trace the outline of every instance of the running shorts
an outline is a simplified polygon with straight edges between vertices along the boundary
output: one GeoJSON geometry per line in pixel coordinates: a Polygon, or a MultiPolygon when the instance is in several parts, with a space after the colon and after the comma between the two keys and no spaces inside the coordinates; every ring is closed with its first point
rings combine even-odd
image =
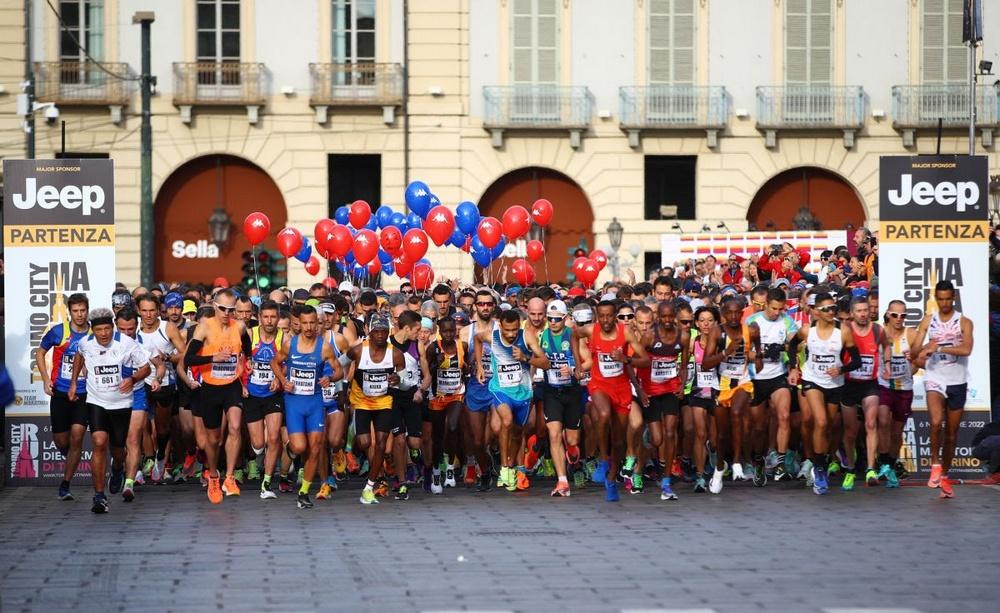
{"type": "Polygon", "coordinates": [[[192,407],[192,411],[195,416],[201,417],[207,429],[217,429],[221,427],[224,413],[230,408],[234,407],[242,409],[244,400],[242,396],[242,386],[238,379],[223,385],[216,385],[203,383],[199,389],[199,397],[192,407]]]}
{"type": "Polygon", "coordinates": [[[247,423],[252,423],[263,420],[267,415],[275,413],[282,413],[284,408],[284,393],[278,392],[269,396],[261,397],[250,395],[244,399],[244,418],[247,423]]]}
{"type": "Polygon", "coordinates": [[[91,432],[104,432],[108,434],[109,446],[113,448],[125,448],[132,411],[127,409],[108,410],[95,404],[87,403],[87,408],[89,412],[89,421],[91,432]]]}
{"type": "Polygon", "coordinates": [[[579,385],[554,386],[546,385],[543,394],[543,406],[545,422],[560,422],[565,429],[576,430],[581,426],[583,402],[581,396],[581,389],[579,385]]]}
{"type": "Polygon", "coordinates": [[[932,392],[946,397],[947,406],[949,410],[964,410],[967,394],[967,384],[948,385],[946,386],[925,378],[924,383],[926,392],[928,395],[932,392]]]}
{"type": "Polygon", "coordinates": [[[801,384],[803,392],[814,390],[822,392],[826,404],[840,405],[841,403],[843,387],[825,388],[807,380],[802,380],[801,384]]]}
{"type": "Polygon", "coordinates": [[[859,381],[847,380],[843,388],[842,401],[843,406],[848,407],[861,407],[864,399],[868,397],[879,397],[879,387],[876,380],[869,380],[859,381]]]}
{"type": "Polygon", "coordinates": [[[66,393],[54,390],[50,402],[50,416],[52,432],[56,434],[68,432],[73,425],[81,425],[87,427],[89,419],[89,409],[86,402],[87,394],[78,395],[76,401],[70,401],[66,393]]]}
{"type": "Polygon", "coordinates": [[[602,384],[592,379],[588,385],[588,390],[592,399],[598,392],[605,394],[609,399],[613,411],[622,414],[630,413],[633,396],[630,383],[621,384],[615,385],[606,383],[602,384]]]}
{"type": "Polygon", "coordinates": [[[680,399],[673,393],[667,393],[649,398],[649,406],[642,408],[643,418],[645,423],[650,423],[660,421],[665,416],[680,416],[680,399]]]}
{"type": "Polygon", "coordinates": [[[466,389],[465,400],[467,408],[471,411],[476,412],[482,412],[487,411],[492,407],[493,401],[493,397],[487,386],[470,382],[466,389]]]}
{"type": "Polygon", "coordinates": [[[757,406],[763,404],[768,401],[774,392],[790,387],[786,375],[781,375],[770,379],[759,379],[753,381],[753,387],[754,393],[752,401],[752,406],[757,406]]]}
{"type": "Polygon", "coordinates": [[[913,390],[893,390],[880,386],[879,391],[879,402],[881,406],[885,406],[889,408],[891,412],[893,420],[897,422],[905,422],[912,414],[913,390]]]}
{"type": "Polygon", "coordinates": [[[356,434],[368,435],[370,429],[373,424],[376,432],[381,432],[388,433],[392,431],[394,423],[393,417],[391,409],[379,409],[373,410],[354,407],[353,416],[356,434]]]}
{"type": "Polygon", "coordinates": [[[532,403],[532,398],[521,400],[514,399],[501,391],[491,392],[493,398],[492,405],[495,409],[501,405],[506,405],[511,410],[514,423],[520,426],[524,426],[528,420],[532,403]]]}
{"type": "Polygon", "coordinates": [[[288,434],[305,434],[317,432],[322,432],[325,424],[325,412],[320,395],[297,397],[288,394],[285,399],[285,419],[284,419],[288,434]]]}
{"type": "Polygon", "coordinates": [[[720,390],[718,396],[717,401],[719,406],[726,407],[732,406],[733,399],[736,394],[741,391],[747,394],[749,398],[753,398],[754,386],[752,382],[746,382],[726,390],[720,390]]]}
{"type": "Polygon", "coordinates": [[[448,395],[431,398],[428,403],[431,411],[438,411],[446,409],[451,403],[463,403],[465,396],[464,394],[454,394],[452,395],[448,395]]]}
{"type": "Polygon", "coordinates": [[[415,403],[413,394],[403,393],[391,393],[393,400],[392,407],[393,427],[390,432],[394,435],[400,435],[405,434],[409,437],[422,437],[422,408],[426,403],[415,403]]]}
{"type": "Polygon", "coordinates": [[[712,397],[704,397],[689,395],[688,398],[688,405],[692,407],[697,407],[706,410],[709,414],[713,414],[716,407],[716,400],[712,397]]]}

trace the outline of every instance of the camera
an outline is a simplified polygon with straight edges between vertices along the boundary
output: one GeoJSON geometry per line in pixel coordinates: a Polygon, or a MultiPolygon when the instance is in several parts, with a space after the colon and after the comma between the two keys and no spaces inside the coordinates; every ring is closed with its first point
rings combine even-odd
{"type": "Polygon", "coordinates": [[[45,118],[47,123],[52,124],[59,118],[60,114],[58,107],[53,104],[45,109],[45,118]]]}

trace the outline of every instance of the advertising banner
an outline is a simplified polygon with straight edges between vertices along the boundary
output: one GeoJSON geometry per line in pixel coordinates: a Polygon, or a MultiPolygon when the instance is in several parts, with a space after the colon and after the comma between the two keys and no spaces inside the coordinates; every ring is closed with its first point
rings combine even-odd
{"type": "MultiPolygon", "coordinates": [[[[980,156],[887,156],[880,159],[880,181],[879,281],[881,302],[884,306],[892,299],[904,300],[907,325],[916,327],[925,315],[935,311],[934,285],[941,280],[951,281],[956,289],[955,309],[971,320],[974,327],[973,353],[969,358],[969,375],[966,411],[958,437],[959,447],[952,472],[979,471],[980,462],[970,456],[969,443],[972,437],[990,418],[990,390],[988,318],[988,159],[980,156]]],[[[907,432],[913,435],[908,444],[916,457],[917,470],[929,472],[928,419],[921,375],[917,374],[915,387],[913,424],[907,424],[907,432]]]]}
{"type": "Polygon", "coordinates": [[[51,444],[51,435],[48,431],[48,399],[34,363],[34,352],[46,331],[68,319],[67,297],[78,292],[88,295],[93,306],[109,305],[115,282],[115,220],[113,162],[105,159],[63,160],[4,160],[4,212],[5,314],[6,365],[16,389],[15,403],[6,410],[10,474],[10,483],[36,482],[45,475],[46,450],[51,444]],[[18,457],[23,455],[25,444],[27,451],[38,450],[33,471],[27,470],[26,455],[21,460],[21,473],[35,477],[18,477],[18,457]],[[14,443],[14,436],[27,443],[14,443]]]}
{"type": "Polygon", "coordinates": [[[825,250],[847,245],[846,230],[831,231],[742,232],[722,233],[666,234],[661,235],[661,265],[665,267],[681,264],[690,258],[703,258],[710,254],[723,261],[730,253],[746,257],[765,253],[772,244],[790,242],[796,249],[807,248],[811,255],[810,262],[806,268],[807,272],[815,273],[819,271],[820,254],[825,250]]]}

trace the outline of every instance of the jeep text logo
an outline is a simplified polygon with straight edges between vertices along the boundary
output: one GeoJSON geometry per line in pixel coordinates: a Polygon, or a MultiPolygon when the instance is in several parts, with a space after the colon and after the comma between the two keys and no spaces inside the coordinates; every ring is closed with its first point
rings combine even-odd
{"type": "Polygon", "coordinates": [[[924,206],[935,203],[946,206],[955,205],[957,213],[965,212],[967,205],[977,209],[980,195],[979,188],[975,181],[953,182],[943,181],[935,185],[925,181],[918,182],[914,185],[912,174],[902,174],[900,189],[888,190],[888,199],[891,204],[897,206],[904,206],[911,203],[924,206]]]}
{"type": "Polygon", "coordinates": [[[77,186],[73,185],[66,185],[60,190],[50,185],[44,185],[38,188],[36,178],[30,177],[26,179],[24,194],[16,193],[12,194],[12,201],[15,207],[22,210],[32,209],[37,204],[42,209],[51,210],[58,206],[71,210],[80,208],[83,216],[90,216],[92,211],[99,211],[103,208],[105,201],[105,192],[100,186],[92,185],[77,186]]]}

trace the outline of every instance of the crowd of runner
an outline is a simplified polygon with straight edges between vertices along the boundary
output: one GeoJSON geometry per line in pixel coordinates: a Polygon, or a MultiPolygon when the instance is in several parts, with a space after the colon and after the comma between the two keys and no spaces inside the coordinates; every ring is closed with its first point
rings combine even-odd
{"type": "Polygon", "coordinates": [[[109,511],[109,493],[133,502],[139,485],[200,481],[213,505],[253,487],[264,501],[289,492],[301,509],[330,498],[346,478],[364,479],[359,502],[373,505],[388,497],[403,501],[419,490],[439,496],[449,488],[525,490],[536,477],[555,478],[552,497],[592,485],[604,488],[607,501],[653,489],[663,501],[677,500],[679,491],[721,493],[727,481],[801,481],[819,495],[860,486],[895,488],[908,473],[898,455],[913,398],[913,374],[923,368],[930,422],[931,473],[927,484],[947,499],[955,495],[948,477],[966,397],[968,360],[973,344],[972,322],[954,309],[955,288],[943,281],[934,288],[935,308],[921,321],[908,321],[903,302],[877,295],[877,258],[832,252],[822,259],[841,260],[821,278],[806,276],[792,246],[778,246],[763,259],[780,261],[767,282],[747,282],[747,267],[734,257],[726,264],[695,262],[686,275],[666,268],[648,282],[608,283],[596,291],[576,284],[532,286],[439,284],[421,296],[405,281],[397,291],[356,287],[350,282],[262,293],[229,286],[221,279],[211,288],[178,285],[116,290],[105,304],[90,304],[83,293],[68,297],[70,320],[48,330],[34,356],[51,404],[53,440],[67,462],[58,497],[68,501],[88,428],[92,439],[93,512],[109,511]]]}

